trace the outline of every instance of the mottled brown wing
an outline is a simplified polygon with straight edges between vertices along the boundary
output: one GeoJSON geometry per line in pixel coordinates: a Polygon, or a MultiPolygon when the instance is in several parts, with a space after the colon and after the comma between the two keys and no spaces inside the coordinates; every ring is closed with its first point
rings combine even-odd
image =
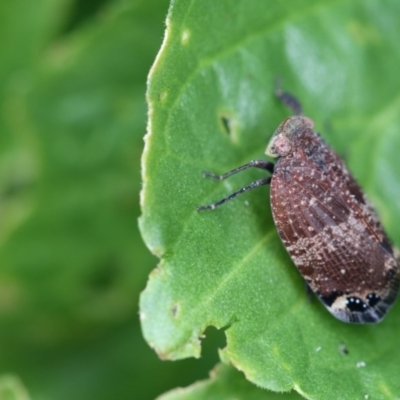
{"type": "Polygon", "coordinates": [[[376,214],[366,201],[360,188],[336,154],[312,131],[307,131],[297,140],[302,140],[289,157],[282,157],[277,161],[271,183],[271,203],[275,224],[282,240],[293,261],[310,287],[333,315],[346,322],[377,322],[382,318],[396,297],[399,285],[398,274],[399,269],[390,244],[376,214]]]}

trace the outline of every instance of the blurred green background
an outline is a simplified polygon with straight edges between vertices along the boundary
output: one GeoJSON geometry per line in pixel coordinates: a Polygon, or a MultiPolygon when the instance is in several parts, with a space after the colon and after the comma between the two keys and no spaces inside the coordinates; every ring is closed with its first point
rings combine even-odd
{"type": "Polygon", "coordinates": [[[146,124],[146,76],[162,42],[168,0],[14,0],[0,2],[0,211],[0,397],[4,382],[14,390],[15,398],[26,399],[25,388],[31,399],[151,399],[171,388],[188,385],[198,378],[204,378],[217,360],[216,347],[223,346],[223,332],[208,331],[202,360],[188,360],[174,363],[161,361],[142,339],[138,317],[138,295],[145,286],[148,273],[156,266],[157,261],[144,246],[137,228],[137,219],[139,215],[140,161],[146,124]]]}

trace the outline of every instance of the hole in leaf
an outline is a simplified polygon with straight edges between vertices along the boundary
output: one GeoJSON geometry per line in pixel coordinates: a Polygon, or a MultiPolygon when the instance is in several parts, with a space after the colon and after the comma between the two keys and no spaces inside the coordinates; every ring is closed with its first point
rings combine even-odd
{"type": "Polygon", "coordinates": [[[216,364],[219,360],[218,353],[218,349],[223,349],[226,345],[226,339],[225,330],[229,327],[218,329],[213,326],[208,326],[205,331],[203,335],[204,339],[202,339],[202,350],[201,354],[202,358],[209,360],[211,366],[211,363],[216,364]]]}
{"type": "Polygon", "coordinates": [[[221,114],[220,117],[221,124],[224,132],[229,136],[231,136],[233,132],[233,129],[234,121],[232,117],[226,114],[221,114]]]}
{"type": "MultiPolygon", "coordinates": [[[[157,367],[157,371],[160,371],[159,381],[157,387],[158,395],[172,389],[174,389],[178,386],[183,387],[190,386],[193,382],[209,378],[209,373],[219,361],[218,349],[223,349],[226,345],[225,328],[219,329],[209,325],[203,333],[201,357],[199,359],[191,358],[166,363],[159,360],[152,350],[150,356],[154,358],[154,362],[157,367]]],[[[141,366],[142,369],[148,366],[141,366]]]]}
{"type": "Polygon", "coordinates": [[[180,309],[180,303],[174,303],[171,308],[171,314],[174,319],[176,319],[178,317],[180,309]]]}

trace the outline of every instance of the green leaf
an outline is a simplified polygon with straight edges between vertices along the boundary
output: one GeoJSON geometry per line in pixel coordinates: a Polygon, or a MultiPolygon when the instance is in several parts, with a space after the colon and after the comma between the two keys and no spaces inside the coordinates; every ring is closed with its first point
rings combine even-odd
{"type": "Polygon", "coordinates": [[[201,400],[205,399],[210,400],[227,400],[231,399],[244,400],[300,400],[302,397],[295,392],[282,394],[278,394],[273,392],[268,392],[257,387],[251,384],[244,378],[243,374],[237,371],[233,367],[223,364],[219,364],[210,374],[210,378],[204,381],[198,382],[184,389],[179,388],[171,391],[158,398],[158,400],[201,400]]]}
{"type": "Polygon", "coordinates": [[[1,38],[8,38],[6,42],[0,40],[1,71],[8,69],[7,76],[0,76],[1,131],[0,164],[1,215],[0,236],[0,373],[14,372],[22,379],[33,399],[81,400],[122,399],[134,396],[139,399],[153,398],[171,387],[188,384],[206,373],[215,362],[216,354],[206,363],[192,359],[181,363],[162,363],[142,339],[137,313],[137,299],[156,260],[147,250],[136,228],[139,213],[140,161],[146,124],[146,76],[161,43],[168,0],[113,0],[68,34],[60,35],[72,9],[79,1],[40,0],[33,2],[17,0],[0,4],[1,38]],[[30,177],[24,185],[17,185],[21,180],[11,178],[30,177]],[[159,376],[155,385],[151,376],[159,376]],[[13,31],[5,35],[6,28],[13,31]]]}
{"type": "Polygon", "coordinates": [[[193,359],[180,363],[163,363],[143,340],[137,314],[137,298],[156,259],[147,250],[137,230],[137,218],[139,214],[140,161],[146,124],[146,76],[161,43],[168,0],[130,0],[92,1],[16,0],[0,3],[0,104],[2,111],[0,115],[0,195],[1,199],[0,256],[0,374],[14,373],[22,379],[33,399],[81,400],[122,399],[127,398],[150,399],[172,387],[186,385],[205,375],[217,359],[216,351],[199,362],[193,359]],[[65,34],[66,21],[70,21],[72,9],[90,4],[108,3],[65,34]]]}
{"type": "Polygon", "coordinates": [[[400,170],[396,167],[400,120],[397,83],[400,52],[398,45],[400,4],[395,0],[375,0],[344,2],[298,0],[293,2],[206,0],[176,1],[171,4],[164,43],[149,76],[148,98],[149,110],[148,134],[143,159],[143,180],[141,230],[148,247],[162,260],[151,276],[141,298],[141,320],[145,338],[161,357],[171,359],[200,356],[202,332],[210,325],[226,329],[227,345],[222,355],[260,387],[278,391],[296,390],[308,399],[369,398],[392,399],[400,392],[400,382],[397,375],[400,355],[397,351],[397,339],[400,326],[399,306],[394,306],[383,323],[373,326],[352,326],[335,320],[318,301],[308,301],[302,280],[280,241],[272,221],[266,187],[247,193],[215,211],[198,213],[195,206],[213,202],[263,175],[252,170],[223,182],[201,179],[202,171],[222,173],[255,158],[261,158],[269,138],[278,125],[289,113],[273,96],[276,77],[282,77],[284,88],[298,96],[307,115],[315,120],[317,129],[347,159],[349,166],[376,205],[392,239],[400,244],[399,218],[400,170]]]}
{"type": "Polygon", "coordinates": [[[11,204],[18,202],[25,193],[23,189],[31,193],[31,206],[23,221],[2,244],[0,251],[1,281],[8,293],[10,303],[1,322],[4,326],[1,334],[41,343],[62,342],[72,336],[87,335],[88,331],[119,324],[135,313],[136,305],[132,296],[140,291],[145,271],[131,266],[136,263],[153,264],[153,259],[145,253],[136,226],[135,215],[139,214],[137,194],[139,187],[139,161],[145,127],[144,76],[154,56],[154,48],[159,42],[160,31],[154,31],[155,21],[147,26],[138,23],[147,11],[137,11],[137,6],[118,5],[108,12],[106,21],[99,21],[62,40],[53,38],[52,47],[42,58],[41,62],[30,66],[28,78],[16,87],[13,99],[19,117],[12,115],[8,118],[13,121],[13,137],[21,136],[36,154],[35,169],[28,164],[25,170],[36,175],[25,186],[14,183],[17,188],[9,195],[11,204]],[[142,50],[139,62],[132,49],[139,48],[139,42],[142,50]],[[147,38],[147,45],[140,43],[144,34],[147,38]]]}
{"type": "Polygon", "coordinates": [[[7,241],[9,237],[29,216],[34,205],[35,184],[39,173],[39,156],[32,133],[28,130],[24,124],[25,113],[18,99],[18,93],[26,91],[33,67],[37,62],[61,20],[67,1],[40,0],[33,2],[17,0],[12,2],[0,2],[0,99],[0,188],[1,210],[0,245],[7,241]]]}
{"type": "Polygon", "coordinates": [[[2,375],[0,378],[0,399],[5,400],[30,400],[30,397],[26,389],[20,380],[20,379],[13,375],[2,375]]]}

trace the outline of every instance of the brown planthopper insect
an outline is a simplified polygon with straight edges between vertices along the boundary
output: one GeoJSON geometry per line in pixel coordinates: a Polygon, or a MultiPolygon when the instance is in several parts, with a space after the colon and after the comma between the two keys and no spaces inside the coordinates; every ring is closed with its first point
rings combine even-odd
{"type": "Polygon", "coordinates": [[[314,122],[302,114],[301,104],[293,96],[278,89],[276,96],[296,114],[280,124],[270,140],[265,154],[276,159],[275,164],[262,160],[254,160],[222,175],[207,173],[203,175],[219,180],[223,180],[246,169],[256,167],[270,172],[271,176],[256,181],[213,204],[198,207],[197,210],[212,210],[242,193],[263,185],[270,184],[270,199],[274,222],[282,241],[292,260],[311,289],[331,314],[341,321],[353,323],[375,323],[381,320],[396,299],[399,287],[399,255],[391,244],[373,208],[341,159],[313,129],[314,122]]]}

